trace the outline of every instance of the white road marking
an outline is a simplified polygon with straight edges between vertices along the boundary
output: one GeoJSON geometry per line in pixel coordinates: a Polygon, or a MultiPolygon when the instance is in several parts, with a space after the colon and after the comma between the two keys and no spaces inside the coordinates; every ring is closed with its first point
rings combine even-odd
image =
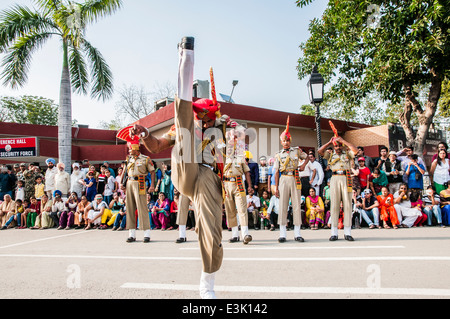
{"type": "MultiPolygon", "coordinates": [[[[289,287],[255,286],[215,286],[215,292],[242,292],[263,293],[267,294],[268,290],[272,293],[299,294],[351,294],[374,295],[409,295],[432,296],[450,296],[450,290],[448,289],[411,288],[375,288],[353,287],[289,287]]],[[[199,285],[168,284],[146,283],[124,283],[120,288],[143,289],[176,290],[179,291],[198,291],[199,285]]]]}
{"type": "MultiPolygon", "coordinates": [[[[75,232],[73,233],[62,235],[42,238],[29,241],[22,242],[4,246],[1,246],[0,249],[8,248],[13,247],[29,244],[43,241],[55,239],[72,236],[81,234],[85,234],[89,232],[75,232]]],[[[34,232],[39,232],[39,230],[31,230],[34,232]]]]}
{"type": "MultiPolygon", "coordinates": [[[[266,246],[255,246],[250,245],[245,247],[224,247],[223,250],[325,250],[330,249],[332,250],[347,249],[400,249],[405,248],[405,246],[314,246],[310,246],[300,247],[296,246],[292,247],[288,247],[266,246]]],[[[179,250],[199,250],[199,247],[180,247],[179,250]]]]}
{"type": "MultiPolygon", "coordinates": [[[[282,257],[232,257],[224,258],[223,261],[248,261],[252,262],[257,261],[277,262],[284,261],[450,261],[450,256],[376,256],[362,257],[357,257],[282,257]]],[[[199,257],[188,257],[166,256],[114,256],[82,255],[57,255],[35,254],[0,254],[0,257],[27,258],[68,258],[91,259],[114,259],[137,260],[162,260],[185,261],[195,261],[202,259],[199,257]]]]}

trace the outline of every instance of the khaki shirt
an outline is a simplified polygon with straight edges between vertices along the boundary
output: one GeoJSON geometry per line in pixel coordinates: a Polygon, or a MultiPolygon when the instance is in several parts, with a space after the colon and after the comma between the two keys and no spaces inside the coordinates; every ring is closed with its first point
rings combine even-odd
{"type": "Polygon", "coordinates": [[[334,150],[331,154],[331,152],[326,151],[323,158],[327,160],[330,167],[332,171],[339,170],[350,170],[352,166],[354,157],[355,157],[354,153],[351,151],[343,151],[340,155],[335,152],[334,150]]]}
{"type": "Polygon", "coordinates": [[[299,159],[305,159],[308,155],[304,152],[300,152],[300,148],[292,148],[292,147],[288,150],[282,150],[276,153],[275,155],[274,170],[277,170],[281,172],[286,171],[293,171],[297,169],[299,165],[299,159]]]}
{"type": "Polygon", "coordinates": [[[234,157],[231,158],[227,158],[226,163],[224,169],[224,176],[227,177],[241,176],[250,171],[249,167],[248,166],[244,161],[234,157]]]}
{"type": "Polygon", "coordinates": [[[130,156],[128,161],[127,168],[127,172],[128,176],[133,177],[141,175],[146,175],[151,172],[155,170],[155,169],[151,160],[149,157],[141,154],[140,155],[136,157],[130,156]]]}

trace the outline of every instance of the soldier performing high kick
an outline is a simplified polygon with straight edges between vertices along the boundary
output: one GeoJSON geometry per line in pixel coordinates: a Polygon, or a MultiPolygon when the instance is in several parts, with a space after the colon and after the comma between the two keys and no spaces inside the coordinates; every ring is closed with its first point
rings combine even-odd
{"type": "Polygon", "coordinates": [[[330,182],[330,202],[331,224],[331,234],[330,241],[334,241],[338,239],[338,222],[341,202],[342,200],[344,215],[344,239],[350,241],[354,241],[354,239],[351,235],[352,211],[352,179],[350,170],[357,150],[355,146],[338,136],[335,131],[335,136],[318,150],[318,154],[328,161],[329,164],[332,171],[332,176],[330,182]],[[333,143],[333,151],[327,149],[333,143]],[[344,144],[347,149],[343,150],[344,144]]]}
{"type": "Polygon", "coordinates": [[[127,211],[126,218],[127,218],[126,225],[129,232],[129,236],[126,242],[132,242],[136,241],[136,217],[135,212],[137,208],[140,227],[144,232],[144,243],[150,242],[150,222],[146,199],[146,189],[145,178],[149,172],[151,175],[151,185],[148,191],[154,192],[155,170],[152,162],[149,157],[140,153],[140,136],[136,135],[130,136],[130,129],[133,127],[126,127],[118,132],[117,138],[127,141],[129,149],[129,153],[125,170],[123,177],[122,184],[126,186],[126,207],[127,211]]]}
{"type": "Polygon", "coordinates": [[[132,134],[145,134],[143,142],[150,152],[157,153],[174,146],[172,153],[172,182],[182,195],[190,198],[194,204],[196,215],[196,230],[198,237],[203,265],[200,282],[200,298],[209,299],[216,298],[214,290],[215,273],[220,269],[223,260],[222,235],[222,209],[223,201],[221,176],[223,172],[225,146],[225,127],[237,125],[228,118],[230,117],[220,115],[220,105],[216,100],[214,84],[211,69],[211,91],[212,99],[202,99],[192,102],[193,84],[194,50],[194,37],[184,37],[178,47],[179,53],[178,86],[175,101],[175,123],[169,131],[160,138],[153,137],[145,127],[137,125],[131,130],[132,134]]]}
{"type": "Polygon", "coordinates": [[[297,168],[298,168],[299,159],[305,159],[308,155],[300,149],[291,147],[291,143],[292,139],[289,130],[289,118],[288,116],[286,130],[280,135],[280,139],[283,149],[276,153],[274,166],[275,182],[276,190],[275,195],[280,198],[279,203],[279,207],[278,222],[280,226],[280,236],[278,240],[281,243],[286,241],[286,235],[287,215],[290,198],[291,200],[293,211],[294,235],[294,239],[300,242],[304,242],[304,239],[300,236],[301,218],[301,183],[297,168]]]}

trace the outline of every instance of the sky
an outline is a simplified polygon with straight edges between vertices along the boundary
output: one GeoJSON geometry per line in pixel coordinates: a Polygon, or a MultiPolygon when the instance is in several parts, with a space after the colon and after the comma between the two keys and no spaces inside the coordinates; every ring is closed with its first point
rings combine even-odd
{"type": "MultiPolygon", "coordinates": [[[[306,84],[309,78],[298,79],[296,68],[298,58],[302,55],[298,46],[309,38],[308,25],[313,18],[320,18],[326,7],[328,0],[317,0],[305,8],[298,8],[294,0],[190,0],[123,0],[123,6],[119,11],[88,26],[86,36],[90,43],[99,49],[113,72],[115,93],[107,102],[93,100],[88,96],[72,94],[72,119],[91,128],[99,128],[100,122],[111,122],[115,117],[115,106],[118,100],[117,90],[125,86],[136,85],[150,91],[157,86],[166,83],[176,84],[178,60],[177,45],[183,36],[193,36],[195,40],[195,56],[194,79],[209,80],[209,67],[213,68],[217,93],[231,95],[233,79],[239,81],[233,92],[234,103],[288,112],[298,113],[302,104],[309,104],[306,84]]],[[[61,43],[56,37],[34,53],[27,82],[22,88],[13,90],[0,83],[0,96],[13,96],[32,95],[45,97],[59,103],[59,89],[62,67],[61,43]]],[[[16,4],[34,7],[33,0],[1,0],[0,11],[16,4]]],[[[5,56],[0,54],[0,61],[5,56]]]]}

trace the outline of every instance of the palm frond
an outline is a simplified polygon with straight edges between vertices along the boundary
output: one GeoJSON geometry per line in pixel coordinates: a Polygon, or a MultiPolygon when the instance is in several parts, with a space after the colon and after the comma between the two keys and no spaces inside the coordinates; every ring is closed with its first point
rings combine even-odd
{"type": "Polygon", "coordinates": [[[110,69],[100,52],[87,41],[84,41],[83,44],[91,69],[91,97],[105,100],[111,98],[113,93],[113,80],[112,73],[110,69]]]}
{"type": "Polygon", "coordinates": [[[27,7],[18,5],[16,5],[0,12],[0,52],[4,52],[8,47],[12,45],[17,38],[30,33],[38,34],[40,33],[55,32],[59,32],[58,27],[53,22],[49,16],[38,12],[33,11],[27,7]]]}
{"type": "Polygon", "coordinates": [[[13,88],[17,88],[24,85],[28,78],[28,73],[31,62],[31,54],[38,49],[54,34],[52,33],[32,33],[17,39],[15,43],[10,47],[3,61],[2,66],[4,69],[1,75],[1,79],[3,79],[5,85],[9,85],[13,88]]]}
{"type": "Polygon", "coordinates": [[[97,21],[99,19],[112,14],[122,7],[122,0],[87,0],[82,6],[82,14],[88,23],[97,21]]]}
{"type": "Polygon", "coordinates": [[[88,74],[86,68],[86,64],[82,52],[76,47],[69,45],[69,66],[71,81],[72,86],[75,92],[78,93],[87,94],[87,90],[89,83],[88,74]]]}

